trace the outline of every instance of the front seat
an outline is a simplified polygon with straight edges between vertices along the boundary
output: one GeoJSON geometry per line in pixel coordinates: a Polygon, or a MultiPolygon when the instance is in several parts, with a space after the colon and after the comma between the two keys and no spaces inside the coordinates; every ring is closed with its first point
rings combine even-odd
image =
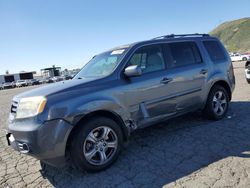
{"type": "Polygon", "coordinates": [[[147,61],[146,67],[143,72],[148,73],[146,72],[151,72],[159,70],[164,69],[165,65],[164,67],[164,63],[161,57],[161,56],[156,53],[154,54],[152,54],[148,56],[147,61]]]}

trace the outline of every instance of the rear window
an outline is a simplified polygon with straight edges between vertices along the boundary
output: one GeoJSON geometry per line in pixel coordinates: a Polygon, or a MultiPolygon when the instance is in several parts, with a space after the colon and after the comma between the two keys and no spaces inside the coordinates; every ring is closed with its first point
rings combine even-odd
{"type": "Polygon", "coordinates": [[[215,41],[204,41],[203,43],[212,61],[217,62],[228,60],[227,59],[226,55],[222,47],[219,42],[215,41]]]}

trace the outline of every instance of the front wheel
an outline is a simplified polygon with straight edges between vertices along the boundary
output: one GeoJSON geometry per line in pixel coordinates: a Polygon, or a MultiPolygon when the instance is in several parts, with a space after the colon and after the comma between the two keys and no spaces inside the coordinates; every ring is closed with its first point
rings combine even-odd
{"type": "Polygon", "coordinates": [[[107,168],[116,161],[121,150],[123,142],[123,135],[121,129],[117,123],[111,119],[103,117],[99,117],[89,121],[85,124],[78,130],[71,143],[70,154],[71,152],[71,158],[75,166],[79,169],[83,171],[95,172],[103,170],[107,168]]]}
{"type": "Polygon", "coordinates": [[[245,57],[243,57],[242,60],[245,61],[248,59],[245,57]]]}
{"type": "Polygon", "coordinates": [[[226,114],[228,109],[229,103],[229,97],[227,92],[224,87],[218,86],[220,85],[215,85],[211,90],[208,97],[205,109],[204,108],[204,113],[209,119],[218,120],[223,118],[226,114]]]}

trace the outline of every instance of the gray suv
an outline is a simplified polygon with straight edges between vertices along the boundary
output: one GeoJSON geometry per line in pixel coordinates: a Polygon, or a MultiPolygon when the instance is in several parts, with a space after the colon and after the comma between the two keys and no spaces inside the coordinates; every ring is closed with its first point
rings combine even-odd
{"type": "Polygon", "coordinates": [[[42,163],[57,166],[62,166],[68,162],[72,163],[80,169],[92,172],[102,170],[110,166],[117,158],[124,144],[128,139],[132,131],[194,111],[202,110],[208,118],[218,120],[224,117],[227,111],[235,85],[235,79],[232,65],[229,55],[218,39],[205,34],[191,34],[187,35],[169,35],[118,47],[95,56],[91,59],[73,79],[38,88],[18,95],[13,98],[9,120],[8,132],[6,136],[8,142],[14,149],[39,159],[42,163]]]}

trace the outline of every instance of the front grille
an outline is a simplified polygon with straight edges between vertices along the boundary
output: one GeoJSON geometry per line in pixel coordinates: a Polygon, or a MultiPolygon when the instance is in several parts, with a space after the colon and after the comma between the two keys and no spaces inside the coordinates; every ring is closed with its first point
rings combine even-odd
{"type": "Polygon", "coordinates": [[[16,114],[18,103],[19,102],[13,101],[12,100],[11,108],[11,112],[12,114],[16,114]]]}

